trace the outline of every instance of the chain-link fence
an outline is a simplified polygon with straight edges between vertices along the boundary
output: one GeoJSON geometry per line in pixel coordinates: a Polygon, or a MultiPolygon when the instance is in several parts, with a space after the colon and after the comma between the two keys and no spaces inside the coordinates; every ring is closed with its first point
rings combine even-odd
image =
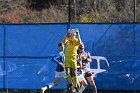
{"type": "MultiPolygon", "coordinates": [[[[108,61],[102,60],[102,62],[96,59],[97,62],[91,64],[93,70],[98,70],[94,67],[96,64],[100,71],[106,71],[95,75],[95,80],[99,93],[111,92],[109,91],[100,91],[103,90],[117,90],[117,92],[113,91],[115,93],[127,93],[131,92],[135,93],[139,93],[139,88],[140,80],[139,71],[140,62],[139,55],[140,51],[139,47],[140,41],[139,37],[140,33],[140,29],[139,24],[131,24],[134,23],[140,22],[140,12],[139,14],[140,0],[0,0],[0,51],[0,88],[4,90],[0,92],[5,93],[40,93],[40,88],[45,85],[52,82],[54,78],[55,69],[56,65],[51,59],[58,52],[57,44],[62,40],[66,33],[68,28],[77,28],[80,30],[81,38],[85,45],[85,50],[90,52],[92,56],[100,56],[105,57],[108,61]],[[106,63],[109,62],[109,68],[106,68],[106,63]],[[97,65],[99,61],[100,65],[97,65]]],[[[65,79],[62,79],[59,86],[51,89],[50,93],[66,93],[66,88],[67,84],[65,79]]],[[[91,90],[85,90],[85,93],[91,93],[91,90]]],[[[87,89],[92,88],[88,85],[87,89]]],[[[50,91],[45,91],[47,93],[50,91]]]]}
{"type": "MultiPolygon", "coordinates": [[[[40,88],[45,85],[53,82],[54,78],[55,71],[56,65],[51,59],[56,54],[58,50],[56,45],[62,40],[65,35],[67,31],[68,24],[37,24],[31,25],[33,24],[27,25],[0,25],[0,79],[0,88],[5,89],[13,89],[14,93],[18,92],[19,93],[23,91],[26,93],[35,92],[39,92],[40,88]],[[35,91],[29,91],[33,89],[35,91]]],[[[95,80],[98,90],[124,90],[131,91],[139,90],[140,79],[139,72],[139,62],[140,64],[139,58],[140,48],[139,50],[140,38],[139,40],[140,31],[139,24],[70,24],[70,28],[78,28],[80,32],[81,38],[85,46],[85,50],[90,52],[91,56],[95,56],[93,61],[91,64],[91,71],[96,71],[95,80]]],[[[65,93],[66,91],[67,83],[65,79],[63,78],[59,85],[53,88],[51,93],[55,91],[55,89],[61,89],[65,93]]],[[[86,89],[92,89],[89,84],[86,89]]]]}

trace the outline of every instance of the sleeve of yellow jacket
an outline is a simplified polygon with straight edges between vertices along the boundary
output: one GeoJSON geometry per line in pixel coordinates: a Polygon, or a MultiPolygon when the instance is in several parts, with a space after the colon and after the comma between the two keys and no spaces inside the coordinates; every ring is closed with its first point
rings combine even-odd
{"type": "Polygon", "coordinates": [[[82,42],[79,34],[78,37],[77,45],[80,45],[82,42]]]}
{"type": "Polygon", "coordinates": [[[66,36],[65,36],[62,41],[63,44],[64,42],[64,44],[68,41],[68,37],[66,36]]]}

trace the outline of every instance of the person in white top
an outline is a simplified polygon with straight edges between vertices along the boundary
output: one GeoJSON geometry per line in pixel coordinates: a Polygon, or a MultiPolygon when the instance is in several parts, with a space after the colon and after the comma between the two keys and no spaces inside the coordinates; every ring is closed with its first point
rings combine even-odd
{"type": "Polygon", "coordinates": [[[94,93],[97,93],[97,89],[93,78],[93,74],[90,70],[90,64],[92,61],[91,56],[90,58],[90,53],[89,52],[85,52],[84,49],[84,44],[80,44],[78,50],[79,48],[79,50],[81,53],[82,58],[81,56],[82,60],[82,75],[87,78],[87,79],[92,87],[94,93]]]}

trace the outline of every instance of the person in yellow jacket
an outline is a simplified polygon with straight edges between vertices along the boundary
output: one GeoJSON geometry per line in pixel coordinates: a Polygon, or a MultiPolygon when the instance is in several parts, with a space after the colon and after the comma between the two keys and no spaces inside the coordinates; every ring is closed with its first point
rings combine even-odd
{"type": "Polygon", "coordinates": [[[69,84],[68,88],[71,88],[73,83],[72,82],[72,77],[70,73],[70,69],[71,69],[73,74],[74,86],[77,92],[78,92],[78,85],[77,87],[78,83],[77,70],[77,58],[76,60],[77,56],[77,51],[78,47],[81,43],[81,40],[80,35],[78,29],[71,29],[71,30],[69,29],[68,33],[64,38],[62,42],[65,44],[66,44],[65,57],[65,62],[66,76],[67,81],[68,79],[69,84]],[[76,35],[78,36],[76,39],[76,35]]]}

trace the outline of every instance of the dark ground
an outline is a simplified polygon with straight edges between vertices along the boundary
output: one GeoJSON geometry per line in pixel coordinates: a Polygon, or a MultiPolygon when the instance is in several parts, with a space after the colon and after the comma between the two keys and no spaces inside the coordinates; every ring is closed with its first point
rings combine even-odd
{"type": "MultiPolygon", "coordinates": [[[[40,90],[8,90],[7,92],[3,90],[1,90],[0,93],[40,93],[40,90]]],[[[98,90],[98,93],[140,93],[140,91],[125,91],[123,90],[124,91],[118,90],[120,91],[116,91],[112,90],[114,91],[108,90],[98,90]]],[[[45,91],[45,93],[67,93],[66,90],[51,90],[49,91],[45,91]]],[[[86,90],[82,93],[94,93],[90,91],[92,90],[86,90]]]]}

